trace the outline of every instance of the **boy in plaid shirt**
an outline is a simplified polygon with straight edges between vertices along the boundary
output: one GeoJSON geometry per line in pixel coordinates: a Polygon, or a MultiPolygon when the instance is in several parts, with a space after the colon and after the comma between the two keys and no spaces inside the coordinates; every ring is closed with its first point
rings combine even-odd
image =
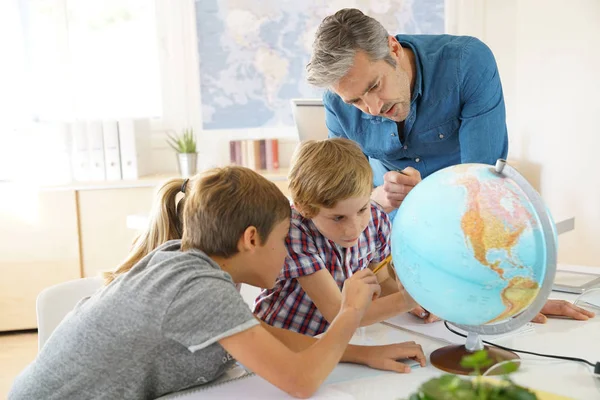
{"type": "MultiPolygon", "coordinates": [[[[373,186],[373,175],[369,162],[358,145],[348,139],[337,138],[320,141],[310,141],[302,144],[294,158],[289,176],[289,184],[293,205],[290,230],[286,241],[288,256],[274,288],[263,290],[256,301],[254,313],[267,324],[313,336],[324,332],[338,313],[341,303],[341,291],[344,281],[358,271],[383,261],[390,253],[391,224],[388,216],[370,197],[373,186]]],[[[384,320],[394,315],[411,310],[417,303],[392,280],[393,288],[392,293],[373,302],[362,319],[361,326],[367,325],[384,320]]]]}

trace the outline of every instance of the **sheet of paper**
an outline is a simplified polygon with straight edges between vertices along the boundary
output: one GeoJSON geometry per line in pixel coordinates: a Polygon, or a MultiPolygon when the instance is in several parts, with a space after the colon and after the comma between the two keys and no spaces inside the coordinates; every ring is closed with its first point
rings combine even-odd
{"type": "Polygon", "coordinates": [[[561,271],[560,270],[556,272],[554,283],[556,284],[574,286],[580,286],[585,284],[598,278],[600,276],[593,274],[581,273],[579,272],[561,271]]]}
{"type": "MultiPolygon", "coordinates": [[[[580,302],[584,303],[584,306],[587,304],[598,310],[600,310],[600,288],[598,289],[594,289],[587,292],[582,295],[578,303],[580,302]]],[[[592,310],[595,311],[597,310],[592,310]]]]}
{"type": "MultiPolygon", "coordinates": [[[[409,313],[405,313],[386,320],[385,322],[393,326],[448,343],[453,344],[464,344],[466,339],[451,332],[447,329],[442,321],[426,324],[423,321],[409,313]]],[[[534,327],[532,323],[528,323],[519,329],[514,331],[499,335],[481,335],[482,340],[489,341],[493,343],[515,336],[535,332],[534,327]]],[[[456,330],[464,334],[465,332],[457,328],[456,330]]]]}
{"type": "MultiPolygon", "coordinates": [[[[335,368],[324,383],[326,385],[339,383],[349,381],[356,381],[354,380],[369,378],[385,374],[397,374],[396,372],[384,371],[371,368],[362,365],[341,363],[335,368]]],[[[408,365],[413,369],[420,367],[419,363],[413,360],[408,359],[406,360],[400,360],[404,363],[408,365]]]]}

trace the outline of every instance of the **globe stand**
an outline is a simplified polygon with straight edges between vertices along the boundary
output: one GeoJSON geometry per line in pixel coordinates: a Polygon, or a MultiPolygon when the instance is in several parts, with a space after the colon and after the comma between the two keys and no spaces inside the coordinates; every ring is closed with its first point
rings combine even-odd
{"type": "MultiPolygon", "coordinates": [[[[519,357],[516,353],[489,346],[484,346],[479,335],[473,332],[468,332],[467,339],[465,345],[456,345],[446,346],[436,350],[431,354],[430,359],[432,365],[439,369],[453,374],[464,375],[468,375],[474,372],[472,368],[465,368],[460,365],[461,360],[466,356],[471,354],[476,351],[481,350],[487,350],[489,358],[495,361],[495,364],[505,361],[519,359],[519,357]]],[[[499,368],[488,375],[499,375],[504,372],[499,368]]],[[[491,364],[489,367],[480,369],[480,373],[485,373],[488,369],[494,367],[491,364]]]]}

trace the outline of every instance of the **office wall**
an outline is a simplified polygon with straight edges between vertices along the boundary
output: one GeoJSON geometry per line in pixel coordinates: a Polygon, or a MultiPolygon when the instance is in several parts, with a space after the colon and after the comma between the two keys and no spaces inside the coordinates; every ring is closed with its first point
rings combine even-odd
{"type": "Polygon", "coordinates": [[[600,116],[600,78],[598,74],[600,66],[600,1],[592,0],[561,1],[557,0],[496,0],[474,1],[450,1],[457,8],[455,22],[448,26],[457,33],[473,35],[482,38],[496,54],[505,93],[510,141],[509,157],[516,160],[527,177],[535,183],[556,219],[572,216],[576,217],[575,230],[559,239],[559,262],[588,265],[600,265],[600,246],[595,244],[600,235],[600,179],[597,172],[596,153],[600,147],[600,127],[597,121],[600,116]]]}

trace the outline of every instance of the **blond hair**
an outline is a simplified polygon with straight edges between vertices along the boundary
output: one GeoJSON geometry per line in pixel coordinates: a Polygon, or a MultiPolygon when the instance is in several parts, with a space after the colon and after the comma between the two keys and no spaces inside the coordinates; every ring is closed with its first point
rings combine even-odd
{"type": "Polygon", "coordinates": [[[181,190],[184,180],[180,178],[171,179],[163,184],[158,190],[147,229],[134,240],[131,252],[116,270],[105,275],[106,285],[118,276],[128,271],[145,256],[165,242],[174,239],[181,239],[181,250],[198,249],[211,256],[231,257],[238,252],[238,241],[248,227],[254,226],[262,243],[266,241],[275,225],[289,217],[291,213],[289,201],[276,185],[254,171],[243,167],[232,166],[211,170],[202,175],[193,176],[187,183],[183,199],[177,204],[176,199],[181,190]]]}
{"type": "Polygon", "coordinates": [[[289,188],[295,208],[306,218],[312,218],[318,214],[320,208],[332,208],[340,201],[355,197],[370,195],[373,188],[373,172],[367,159],[358,145],[349,139],[339,138],[332,138],[319,141],[308,141],[301,144],[294,155],[289,176],[289,188]]]}

